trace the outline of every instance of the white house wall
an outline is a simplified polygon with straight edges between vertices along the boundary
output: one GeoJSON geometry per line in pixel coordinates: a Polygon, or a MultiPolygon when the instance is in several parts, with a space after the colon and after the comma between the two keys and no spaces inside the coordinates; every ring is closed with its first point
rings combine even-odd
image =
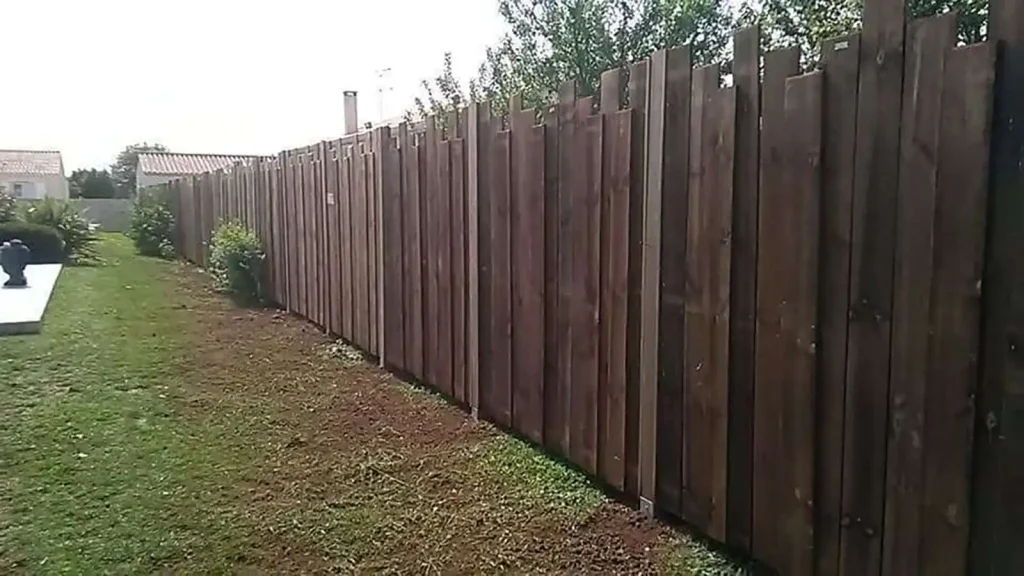
{"type": "Polygon", "coordinates": [[[13,194],[14,183],[23,183],[23,199],[41,199],[47,197],[58,199],[68,199],[69,195],[68,183],[65,177],[61,175],[34,175],[0,174],[0,187],[13,194]]]}

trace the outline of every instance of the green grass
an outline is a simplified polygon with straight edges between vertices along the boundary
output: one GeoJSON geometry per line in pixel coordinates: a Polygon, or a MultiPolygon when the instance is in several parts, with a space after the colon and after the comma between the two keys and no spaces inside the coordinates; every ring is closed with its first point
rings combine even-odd
{"type": "Polygon", "coordinates": [[[182,296],[173,290],[176,264],[134,257],[127,239],[107,235],[101,245],[105,266],[66,268],[62,274],[40,335],[0,339],[0,489],[0,572],[15,569],[53,573],[145,572],[169,564],[202,571],[224,569],[239,538],[229,523],[233,509],[218,480],[224,472],[222,455],[202,441],[203,431],[176,419],[174,398],[180,387],[181,363],[187,356],[187,316],[181,313],[182,296]]]}

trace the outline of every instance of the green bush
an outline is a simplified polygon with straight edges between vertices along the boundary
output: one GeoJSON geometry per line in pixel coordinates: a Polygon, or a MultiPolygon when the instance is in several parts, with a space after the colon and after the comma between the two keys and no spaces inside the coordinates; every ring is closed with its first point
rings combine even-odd
{"type": "Polygon", "coordinates": [[[47,226],[16,221],[0,223],[0,244],[15,239],[19,239],[32,250],[31,263],[35,264],[46,263],[63,263],[66,259],[64,243],[56,229],[47,226]]]}
{"type": "Polygon", "coordinates": [[[128,234],[133,241],[138,252],[143,255],[171,259],[175,258],[176,254],[173,241],[173,236],[175,224],[173,214],[164,198],[147,192],[141,192],[134,205],[130,227],[128,234]]]}
{"type": "Polygon", "coordinates": [[[23,220],[27,223],[41,225],[55,229],[63,240],[65,255],[70,262],[84,262],[96,259],[97,255],[95,247],[98,238],[88,221],[77,207],[68,202],[48,198],[41,201],[27,204],[23,212],[23,220]]]}
{"type": "Polygon", "coordinates": [[[4,190],[0,190],[0,223],[10,222],[16,219],[16,202],[13,196],[4,190]]]}
{"type": "Polygon", "coordinates": [[[259,239],[254,232],[239,222],[234,221],[221,224],[214,232],[211,244],[210,268],[219,290],[229,293],[249,303],[262,302],[264,296],[263,271],[264,253],[259,239]]]}

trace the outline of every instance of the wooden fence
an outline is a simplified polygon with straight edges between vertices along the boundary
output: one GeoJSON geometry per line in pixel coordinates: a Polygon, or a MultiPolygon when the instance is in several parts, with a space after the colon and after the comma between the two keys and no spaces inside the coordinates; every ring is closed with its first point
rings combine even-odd
{"type": "Polygon", "coordinates": [[[267,252],[269,291],[274,301],[378,357],[383,365],[437,389],[474,412],[562,455],[604,483],[788,574],[961,574],[1008,574],[1023,571],[1021,478],[1024,439],[1015,344],[1024,286],[1017,233],[1024,206],[1011,192],[989,195],[989,183],[1021,191],[1023,135],[999,123],[1024,116],[1024,1],[992,8],[1014,22],[995,27],[991,43],[955,46],[956,14],[904,22],[901,2],[868,0],[863,31],[826,42],[816,70],[803,70],[796,48],[762,54],[756,27],[737,32],[728,83],[719,65],[694,67],[687,47],[658,51],[649,60],[603,74],[598,98],[576,96],[572,82],[561,86],[558,103],[545,110],[524,110],[517,97],[503,119],[479,103],[425,123],[423,131],[383,128],[168,184],[181,253],[196,264],[207,262],[211,231],[220,220],[239,219],[258,231],[267,252]]]}

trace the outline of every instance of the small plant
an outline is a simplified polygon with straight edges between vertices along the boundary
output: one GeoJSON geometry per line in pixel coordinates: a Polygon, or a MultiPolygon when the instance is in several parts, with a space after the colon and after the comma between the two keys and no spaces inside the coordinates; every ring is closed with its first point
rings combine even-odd
{"type": "Polygon", "coordinates": [[[142,192],[136,201],[133,211],[128,235],[133,241],[138,252],[143,255],[169,259],[175,258],[176,254],[173,242],[173,233],[175,224],[173,214],[163,197],[149,192],[142,192]]]}
{"type": "Polygon", "coordinates": [[[263,302],[263,271],[264,253],[259,239],[255,233],[240,222],[231,221],[220,224],[214,232],[211,245],[210,270],[214,277],[219,290],[233,295],[248,303],[263,302]]]}
{"type": "Polygon", "coordinates": [[[16,219],[16,202],[14,197],[4,189],[0,189],[0,223],[10,222],[16,219]]]}
{"type": "Polygon", "coordinates": [[[65,256],[69,261],[79,263],[96,260],[97,256],[95,245],[99,239],[88,221],[77,207],[68,202],[49,198],[30,204],[24,209],[23,220],[28,223],[46,226],[56,230],[64,243],[65,256]]]}
{"type": "Polygon", "coordinates": [[[63,263],[66,259],[64,242],[56,229],[47,226],[16,221],[0,223],[0,244],[15,239],[21,240],[31,251],[31,264],[52,263],[63,263]]]}

